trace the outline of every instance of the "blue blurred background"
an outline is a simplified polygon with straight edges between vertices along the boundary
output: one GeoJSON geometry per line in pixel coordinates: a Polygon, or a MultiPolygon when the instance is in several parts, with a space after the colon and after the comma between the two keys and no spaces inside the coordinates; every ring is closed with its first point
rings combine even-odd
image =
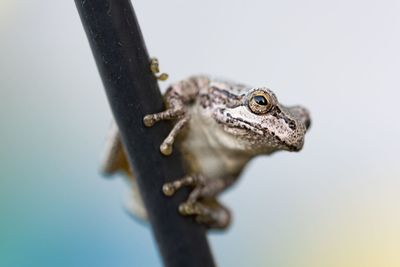
{"type": "MultiPolygon", "coordinates": [[[[399,164],[400,134],[399,113],[400,25],[400,2],[395,0],[281,1],[178,1],[137,0],[133,2],[151,55],[159,57],[162,69],[170,74],[169,82],[182,79],[191,74],[204,73],[222,76],[255,86],[266,85],[276,92],[281,102],[288,104],[303,104],[312,111],[313,124],[302,153],[283,153],[255,159],[245,171],[238,185],[223,196],[223,200],[234,212],[234,223],[228,232],[209,236],[219,266],[373,267],[400,267],[400,168],[399,164]]],[[[99,162],[111,116],[99,76],[73,1],[29,0],[22,1],[0,0],[0,266],[160,266],[160,260],[149,228],[135,222],[124,212],[121,201],[127,188],[122,179],[105,180],[98,172],[99,162]]]]}

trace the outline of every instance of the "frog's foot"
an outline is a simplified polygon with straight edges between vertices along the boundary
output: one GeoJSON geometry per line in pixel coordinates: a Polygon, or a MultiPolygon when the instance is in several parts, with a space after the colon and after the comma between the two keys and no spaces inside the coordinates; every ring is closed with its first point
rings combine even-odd
{"type": "Polygon", "coordinates": [[[179,133],[186,125],[189,122],[190,116],[183,111],[183,109],[170,108],[162,112],[153,114],[146,115],[143,120],[146,127],[151,127],[157,122],[161,120],[178,119],[173,128],[160,146],[161,153],[167,156],[172,153],[172,147],[176,137],[179,133]]]}
{"type": "Polygon", "coordinates": [[[175,138],[184,127],[189,122],[190,118],[189,114],[187,114],[186,109],[182,102],[175,99],[172,99],[169,103],[169,108],[159,113],[151,114],[144,116],[143,121],[146,127],[151,127],[157,122],[163,120],[177,120],[173,128],[169,134],[165,139],[161,145],[160,148],[161,153],[165,155],[170,155],[172,152],[172,146],[174,142],[175,138]]]}
{"type": "Polygon", "coordinates": [[[214,199],[208,199],[210,200],[198,201],[194,202],[188,201],[180,204],[179,211],[182,215],[187,216],[195,216],[196,223],[197,222],[205,225],[209,228],[218,229],[225,229],[229,226],[231,218],[229,210],[219,203],[214,199]]]}
{"type": "Polygon", "coordinates": [[[160,70],[159,69],[159,62],[157,58],[151,58],[150,61],[150,69],[153,74],[158,80],[163,81],[167,80],[169,76],[167,73],[163,73],[159,74],[160,70]]]}
{"type": "Polygon", "coordinates": [[[185,186],[189,186],[194,188],[188,197],[188,201],[195,202],[199,199],[204,198],[211,198],[224,189],[228,184],[222,179],[208,179],[201,175],[188,175],[183,178],[164,184],[163,189],[164,194],[168,196],[172,196],[177,191],[181,188],[185,186]]]}
{"type": "Polygon", "coordinates": [[[199,184],[199,180],[197,176],[188,175],[181,179],[176,180],[172,182],[166,183],[164,184],[162,189],[164,194],[167,196],[172,196],[181,188],[185,186],[195,186],[199,184]]]}
{"type": "Polygon", "coordinates": [[[219,179],[207,179],[200,175],[188,175],[181,179],[165,184],[162,189],[164,194],[167,196],[172,196],[181,188],[186,186],[193,187],[193,188],[186,202],[182,203],[179,207],[179,212],[185,216],[195,216],[197,222],[204,224],[211,228],[224,229],[230,224],[230,215],[229,211],[215,200],[215,195],[223,189],[224,187],[223,181],[219,179]]]}

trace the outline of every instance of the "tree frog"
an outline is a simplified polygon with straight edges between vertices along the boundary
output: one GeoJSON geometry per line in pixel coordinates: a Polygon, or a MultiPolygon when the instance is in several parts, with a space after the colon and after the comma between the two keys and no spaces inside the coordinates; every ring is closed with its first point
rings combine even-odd
{"type": "MultiPolygon", "coordinates": [[[[166,156],[172,153],[173,145],[182,152],[185,163],[186,176],[164,185],[161,191],[167,196],[173,196],[176,191],[183,187],[191,187],[192,190],[186,201],[180,204],[178,212],[184,216],[193,216],[197,222],[215,229],[224,229],[230,224],[231,215],[228,209],[217,200],[218,195],[236,182],[245,165],[252,159],[258,155],[268,155],[278,151],[299,151],[303,148],[305,134],[310,125],[310,114],[304,107],[298,106],[287,107],[280,103],[274,93],[266,87],[252,87],[238,83],[213,78],[206,76],[193,76],[173,84],[167,89],[164,95],[166,110],[159,113],[146,115],[143,119],[144,126],[149,127],[162,120],[174,120],[174,126],[160,146],[160,152],[166,156]]],[[[127,206],[128,210],[137,217],[145,219],[147,215],[136,182],[128,165],[117,128],[114,123],[103,167],[105,174],[112,174],[118,171],[125,171],[131,186],[131,196],[127,206]]]]}

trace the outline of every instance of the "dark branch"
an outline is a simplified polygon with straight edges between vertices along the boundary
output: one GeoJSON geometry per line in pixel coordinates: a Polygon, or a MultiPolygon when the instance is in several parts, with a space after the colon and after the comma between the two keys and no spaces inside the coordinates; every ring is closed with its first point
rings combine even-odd
{"type": "Polygon", "coordinates": [[[163,101],[156,81],[149,69],[149,59],[141,32],[131,4],[129,0],[75,0],[82,21],[87,35],[116,121],[119,127],[125,147],[139,185],[153,231],[159,247],[165,266],[178,267],[215,266],[211,254],[205,235],[205,230],[190,219],[178,215],[178,204],[184,200],[189,192],[184,190],[172,198],[166,198],[162,193],[161,188],[164,183],[184,176],[178,151],[176,148],[172,156],[164,157],[159,151],[159,146],[171,128],[168,123],[160,123],[149,129],[144,127],[142,120],[145,114],[158,112],[163,110],[163,101]]]}

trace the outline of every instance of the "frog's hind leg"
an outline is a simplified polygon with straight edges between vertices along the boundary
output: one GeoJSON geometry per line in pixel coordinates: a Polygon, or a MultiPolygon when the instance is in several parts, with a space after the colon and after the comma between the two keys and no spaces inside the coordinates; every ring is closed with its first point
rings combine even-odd
{"type": "Polygon", "coordinates": [[[132,176],[132,172],[128,162],[120,136],[118,127],[114,121],[113,121],[108,134],[107,138],[105,151],[103,161],[102,159],[101,172],[107,176],[111,176],[119,172],[121,172],[128,176],[132,176]]]}
{"type": "Polygon", "coordinates": [[[128,161],[125,153],[124,148],[119,135],[119,131],[117,125],[113,122],[108,138],[106,148],[105,155],[102,166],[102,171],[106,176],[110,176],[117,173],[122,172],[128,182],[130,186],[130,191],[128,195],[125,200],[124,204],[125,208],[132,216],[141,220],[147,220],[147,214],[138,188],[137,181],[133,174],[128,161]]]}
{"type": "Polygon", "coordinates": [[[130,215],[136,219],[140,220],[141,221],[147,221],[148,217],[146,209],[145,209],[143,201],[137,184],[137,180],[135,179],[131,179],[131,183],[130,181],[131,186],[129,194],[127,195],[125,200],[124,203],[125,208],[130,215]]]}
{"type": "Polygon", "coordinates": [[[179,210],[182,215],[192,216],[194,215],[197,222],[205,225],[209,228],[222,230],[227,228],[230,224],[231,218],[230,211],[226,207],[221,204],[214,198],[209,198],[207,199],[203,199],[199,201],[195,202],[185,202],[180,205],[179,210]]]}
{"type": "Polygon", "coordinates": [[[179,212],[185,216],[195,216],[197,222],[201,223],[209,227],[209,228],[224,229],[228,227],[230,223],[230,218],[231,218],[229,210],[218,202],[215,197],[218,193],[231,184],[234,179],[207,179],[201,175],[188,175],[180,179],[164,184],[162,189],[164,194],[167,196],[173,196],[180,188],[188,186],[193,188],[187,200],[179,206],[179,212]]]}

